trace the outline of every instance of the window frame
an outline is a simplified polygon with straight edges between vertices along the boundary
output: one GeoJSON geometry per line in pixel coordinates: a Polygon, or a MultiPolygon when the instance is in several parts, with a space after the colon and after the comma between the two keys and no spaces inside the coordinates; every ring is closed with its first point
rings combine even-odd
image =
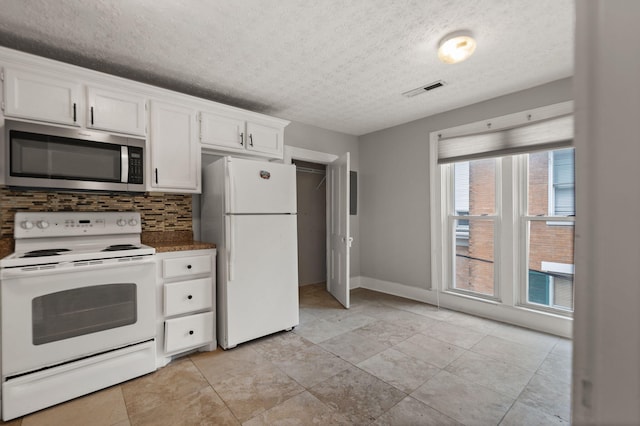
{"type": "Polygon", "coordinates": [[[447,250],[451,243],[448,219],[450,200],[450,180],[447,176],[448,167],[443,167],[438,161],[440,139],[480,134],[484,132],[498,131],[554,118],[574,113],[573,100],[554,104],[474,122],[431,132],[429,136],[430,222],[430,272],[431,280],[425,286],[426,293],[418,297],[422,300],[456,310],[462,310],[500,321],[504,321],[543,331],[564,335],[570,335],[573,326],[571,317],[524,306],[520,303],[521,291],[518,283],[521,279],[522,270],[519,258],[523,255],[522,244],[516,244],[523,239],[520,215],[522,208],[520,204],[518,188],[524,181],[518,176],[521,171],[520,163],[514,156],[502,157],[501,171],[506,177],[500,179],[503,186],[501,191],[502,201],[507,207],[502,209],[503,214],[498,225],[500,232],[499,240],[504,263],[496,272],[500,280],[500,300],[494,300],[447,290],[447,282],[452,270],[448,260],[449,256],[447,250]],[[513,250],[506,249],[508,244],[512,244],[513,250]],[[506,179],[507,173],[510,179],[506,179]]]}
{"type": "MultiPolygon", "coordinates": [[[[537,216],[529,215],[529,168],[528,153],[518,155],[516,171],[514,178],[518,181],[519,195],[518,209],[519,225],[519,232],[521,236],[519,247],[515,247],[519,255],[518,266],[519,264],[517,302],[518,306],[524,307],[562,316],[573,317],[573,308],[571,311],[561,308],[534,303],[528,301],[529,274],[530,228],[529,223],[536,221],[542,221],[551,226],[575,226],[575,216],[552,216],[551,201],[549,203],[548,216],[537,216]]],[[[549,198],[554,191],[552,170],[549,170],[548,178],[549,184],[549,198]]],[[[552,159],[554,150],[549,150],[549,168],[553,168],[552,159]]],[[[574,248],[574,263],[575,261],[575,246],[574,248]]]]}
{"type": "Polygon", "coordinates": [[[502,205],[501,189],[502,165],[502,157],[493,157],[495,164],[495,178],[494,182],[495,204],[495,213],[491,215],[458,215],[455,209],[455,162],[443,166],[449,192],[447,199],[447,221],[446,234],[450,236],[449,245],[445,248],[450,254],[447,259],[446,292],[499,302],[501,301],[500,261],[500,224],[502,205]],[[457,230],[454,224],[456,220],[466,220],[473,221],[477,220],[493,222],[493,262],[494,266],[493,277],[493,294],[481,293],[455,287],[456,283],[456,236],[457,230]]]}

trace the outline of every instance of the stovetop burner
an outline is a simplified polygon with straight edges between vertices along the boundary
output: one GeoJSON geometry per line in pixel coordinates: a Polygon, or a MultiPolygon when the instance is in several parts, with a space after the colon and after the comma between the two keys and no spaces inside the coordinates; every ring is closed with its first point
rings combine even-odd
{"type": "Polygon", "coordinates": [[[62,248],[60,249],[47,249],[29,251],[22,256],[20,257],[24,258],[41,257],[48,256],[53,256],[58,255],[63,252],[67,252],[71,250],[62,248]]]}
{"type": "Polygon", "coordinates": [[[138,249],[141,247],[131,244],[117,244],[109,246],[108,247],[100,251],[106,252],[104,251],[110,251],[131,250],[138,249]]]}

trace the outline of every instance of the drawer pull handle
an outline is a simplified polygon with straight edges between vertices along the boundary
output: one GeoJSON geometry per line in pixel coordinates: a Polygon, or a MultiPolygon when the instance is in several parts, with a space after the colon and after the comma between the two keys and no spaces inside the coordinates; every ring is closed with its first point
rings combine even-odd
{"type": "Polygon", "coordinates": [[[193,297],[192,295],[188,295],[187,297],[190,301],[193,297]]]}
{"type": "Polygon", "coordinates": [[[188,264],[190,265],[187,265],[187,269],[192,269],[192,265],[188,264]]]}
{"type": "Polygon", "coordinates": [[[189,335],[193,335],[194,333],[193,329],[192,331],[191,329],[189,332],[189,335]]]}

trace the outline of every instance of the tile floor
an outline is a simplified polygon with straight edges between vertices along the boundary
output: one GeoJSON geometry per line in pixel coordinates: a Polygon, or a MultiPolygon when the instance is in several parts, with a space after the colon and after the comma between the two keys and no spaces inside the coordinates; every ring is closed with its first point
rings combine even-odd
{"type": "Polygon", "coordinates": [[[179,359],[151,374],[6,423],[13,426],[58,425],[275,425],[282,424],[465,425],[545,425],[568,424],[570,420],[571,341],[560,338],[362,289],[352,291],[352,309],[345,310],[323,290],[322,284],[301,288],[300,310],[301,324],[292,332],[283,332],[241,345],[232,350],[193,354],[179,359]]]}

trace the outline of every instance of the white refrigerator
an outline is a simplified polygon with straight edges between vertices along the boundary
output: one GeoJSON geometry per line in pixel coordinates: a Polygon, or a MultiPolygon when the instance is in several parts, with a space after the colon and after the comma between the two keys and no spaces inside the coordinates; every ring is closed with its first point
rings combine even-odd
{"type": "Polygon", "coordinates": [[[295,166],[229,157],[224,157],[203,168],[203,190],[201,198],[201,225],[202,239],[217,244],[217,336],[220,346],[225,349],[232,348],[241,343],[279,331],[291,329],[299,324],[298,293],[296,193],[295,166]]]}

